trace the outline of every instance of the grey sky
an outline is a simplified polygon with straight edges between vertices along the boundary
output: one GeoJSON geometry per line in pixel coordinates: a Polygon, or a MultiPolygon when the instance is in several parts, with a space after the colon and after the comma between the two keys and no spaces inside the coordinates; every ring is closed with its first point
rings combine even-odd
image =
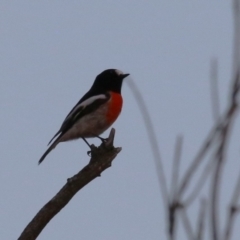
{"type": "MultiPolygon", "coordinates": [[[[175,139],[178,134],[184,134],[183,168],[193,157],[213,123],[211,111],[209,88],[209,67],[210,59],[215,56],[219,61],[219,86],[221,97],[221,111],[226,106],[229,82],[231,76],[232,32],[231,4],[227,1],[158,1],[130,1],[124,0],[110,1],[11,1],[1,0],[0,5],[0,79],[1,83],[0,94],[1,113],[0,118],[0,160],[0,200],[0,239],[16,239],[26,225],[43,205],[57,192],[67,179],[88,163],[87,147],[82,140],[61,144],[49,154],[42,165],[37,166],[37,162],[45,150],[48,142],[55,133],[70,110],[91,85],[96,75],[107,68],[117,68],[125,72],[129,72],[141,91],[152,116],[167,174],[169,177],[175,139]]],[[[121,116],[114,125],[116,129],[116,140],[115,145],[123,148],[111,168],[104,172],[101,178],[95,180],[80,192],[47,226],[38,239],[85,239],[124,240],[122,239],[154,240],[165,239],[165,228],[164,213],[152,156],[142,118],[129,88],[125,84],[123,88],[124,106],[121,116]]],[[[222,205],[226,204],[233,180],[239,170],[239,133],[240,125],[238,121],[231,144],[231,157],[226,171],[222,194],[222,205]]],[[[240,232],[238,228],[233,239],[238,239],[240,232]]],[[[192,210],[193,216],[199,205],[195,205],[192,210]]],[[[99,144],[98,140],[90,141],[99,144]]],[[[225,216],[224,210],[221,219],[225,216]]]]}

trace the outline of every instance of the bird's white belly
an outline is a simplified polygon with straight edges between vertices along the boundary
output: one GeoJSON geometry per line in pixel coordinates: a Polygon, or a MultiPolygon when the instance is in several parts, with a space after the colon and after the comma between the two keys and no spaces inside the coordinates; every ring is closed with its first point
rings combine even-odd
{"type": "Polygon", "coordinates": [[[82,137],[87,138],[91,137],[95,137],[101,134],[110,126],[108,122],[107,121],[106,116],[108,108],[108,104],[102,106],[92,113],[88,114],[85,116],[81,118],[63,135],[60,141],[62,141],[61,142],[80,138],[82,137]]]}

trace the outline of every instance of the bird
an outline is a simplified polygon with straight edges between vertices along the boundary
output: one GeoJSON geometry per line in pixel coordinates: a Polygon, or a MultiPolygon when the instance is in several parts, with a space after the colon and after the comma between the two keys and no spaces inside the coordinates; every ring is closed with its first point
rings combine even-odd
{"type": "Polygon", "coordinates": [[[82,138],[89,147],[91,148],[90,144],[87,142],[86,138],[98,137],[102,140],[105,140],[99,136],[109,128],[115,121],[118,117],[120,115],[123,103],[123,99],[121,95],[121,91],[123,80],[131,74],[125,73],[117,69],[107,69],[102,72],[96,76],[95,80],[89,91],[83,96],[73,108],[66,117],[57,133],[54,135],[48,144],[48,148],[42,156],[38,162],[39,165],[45,158],[60,142],[64,142],[77,139],[82,138]]]}

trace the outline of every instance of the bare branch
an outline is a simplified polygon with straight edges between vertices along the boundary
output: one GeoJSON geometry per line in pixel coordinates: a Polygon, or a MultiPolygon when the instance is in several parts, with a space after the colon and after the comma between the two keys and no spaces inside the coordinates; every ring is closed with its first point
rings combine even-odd
{"type": "MultiPolygon", "coordinates": [[[[227,110],[226,114],[224,115],[222,119],[218,119],[218,121],[212,129],[203,144],[196,156],[191,163],[184,176],[182,180],[178,191],[178,196],[179,194],[178,200],[182,196],[191,179],[198,168],[198,167],[212,146],[214,142],[214,141],[218,135],[227,124],[230,118],[232,120],[233,115],[235,115],[235,113],[237,106],[237,102],[236,97],[240,87],[239,81],[235,80],[234,86],[235,86],[233,91],[232,92],[232,98],[235,98],[234,99],[227,110]]],[[[238,75],[237,74],[236,79],[238,79],[238,75]]]]}
{"type": "Polygon", "coordinates": [[[185,199],[187,200],[182,200],[184,206],[188,206],[196,199],[205,183],[207,180],[213,168],[214,163],[213,161],[209,161],[206,165],[202,172],[202,173],[195,187],[194,188],[192,193],[185,199]]]}
{"type": "MultiPolygon", "coordinates": [[[[237,96],[239,92],[240,84],[239,76],[240,68],[240,47],[239,49],[240,43],[240,0],[233,0],[233,16],[234,26],[233,47],[233,76],[235,79],[233,82],[231,97],[232,107],[232,112],[234,112],[238,106],[238,103],[237,96]]],[[[235,189],[233,193],[232,199],[230,204],[227,221],[226,224],[226,228],[224,234],[224,238],[225,240],[229,240],[230,239],[233,227],[234,220],[236,215],[236,212],[240,209],[237,207],[240,191],[240,173],[239,175],[235,189]]]]}
{"type": "Polygon", "coordinates": [[[173,199],[173,203],[172,201],[168,208],[168,218],[169,222],[168,223],[168,227],[169,239],[174,240],[176,235],[176,215],[178,211],[178,210],[183,208],[182,204],[174,200],[173,199]]]}
{"type": "Polygon", "coordinates": [[[205,226],[204,223],[206,211],[206,200],[204,199],[202,199],[200,205],[200,209],[198,221],[197,230],[197,235],[196,240],[202,240],[204,235],[205,226]]]}
{"type": "Polygon", "coordinates": [[[41,209],[27,226],[22,233],[18,240],[33,240],[37,238],[37,237],[48,223],[60,210],[66,206],[68,202],[72,199],[75,194],[90,182],[94,179],[100,176],[103,171],[110,167],[112,162],[117,155],[121,150],[121,148],[114,148],[113,143],[115,131],[113,128],[110,133],[109,137],[106,143],[102,143],[100,147],[96,147],[92,144],[92,156],[90,161],[88,165],[75,175],[67,180],[67,182],[57,194],[46,204],[41,209]]]}
{"type": "Polygon", "coordinates": [[[234,27],[233,36],[233,68],[232,73],[233,71],[233,77],[235,77],[237,72],[239,71],[240,65],[240,47],[239,49],[240,43],[240,0],[233,0],[233,20],[234,24],[233,29],[234,27]]]}
{"type": "Polygon", "coordinates": [[[154,157],[156,171],[158,178],[159,185],[165,207],[165,209],[167,209],[169,204],[169,199],[167,187],[165,174],[164,169],[161,158],[159,148],[157,141],[157,139],[153,126],[151,118],[143,98],[141,94],[133,80],[130,77],[127,82],[135,98],[143,118],[147,131],[147,132],[154,157]]]}
{"type": "Polygon", "coordinates": [[[220,104],[218,90],[218,62],[216,58],[213,58],[210,65],[210,87],[212,107],[213,119],[216,123],[219,118],[220,114],[220,104]]]}
{"type": "Polygon", "coordinates": [[[238,203],[240,195],[240,172],[238,178],[238,179],[234,190],[230,205],[228,209],[228,215],[226,223],[226,226],[224,234],[224,238],[225,240],[229,240],[231,239],[231,235],[233,227],[234,221],[235,218],[237,213],[238,213],[240,209],[238,205],[238,203]]]}
{"type": "Polygon", "coordinates": [[[219,214],[219,209],[218,205],[219,201],[219,186],[223,168],[223,162],[225,159],[226,143],[227,139],[228,127],[223,129],[223,133],[222,140],[216,154],[216,165],[215,170],[213,176],[212,186],[211,191],[212,195],[211,206],[211,215],[212,235],[212,239],[214,240],[218,240],[219,238],[219,228],[218,223],[219,217],[218,212],[219,214]]]}
{"type": "Polygon", "coordinates": [[[168,221],[169,228],[168,226],[169,232],[169,236],[171,240],[175,239],[176,231],[176,216],[177,210],[181,207],[178,202],[177,195],[177,191],[179,171],[181,155],[183,141],[183,137],[182,136],[178,136],[176,139],[175,152],[174,151],[173,167],[172,176],[171,187],[170,192],[171,190],[170,201],[171,201],[168,210],[169,223],[168,221]]]}
{"type": "Polygon", "coordinates": [[[171,186],[171,190],[170,188],[171,193],[170,198],[171,196],[171,201],[175,201],[176,199],[177,190],[179,175],[180,162],[181,158],[182,148],[183,142],[183,138],[182,136],[178,136],[176,139],[176,142],[174,154],[173,165],[172,177],[171,186]]]}
{"type": "Polygon", "coordinates": [[[219,238],[218,220],[218,216],[219,208],[218,209],[219,193],[220,181],[222,173],[223,166],[225,159],[226,151],[230,133],[235,115],[238,109],[238,104],[237,99],[239,92],[240,86],[239,88],[240,84],[239,72],[237,72],[235,77],[233,80],[233,88],[232,90],[230,102],[227,114],[226,113],[225,121],[222,127],[221,132],[221,136],[218,149],[217,149],[215,158],[216,160],[216,165],[215,172],[213,176],[212,189],[211,212],[212,235],[213,240],[218,240],[219,238]]]}
{"type": "Polygon", "coordinates": [[[192,226],[191,225],[190,221],[185,208],[183,207],[180,211],[184,228],[189,240],[194,240],[195,238],[192,226]]]}
{"type": "Polygon", "coordinates": [[[186,189],[191,180],[191,179],[198,168],[198,167],[202,161],[203,161],[206,154],[207,154],[211,147],[217,135],[219,128],[220,125],[221,127],[221,122],[220,120],[218,124],[217,123],[210,132],[203,144],[196,156],[191,163],[186,172],[181,182],[180,186],[178,190],[178,199],[181,198],[181,197],[186,189]]]}

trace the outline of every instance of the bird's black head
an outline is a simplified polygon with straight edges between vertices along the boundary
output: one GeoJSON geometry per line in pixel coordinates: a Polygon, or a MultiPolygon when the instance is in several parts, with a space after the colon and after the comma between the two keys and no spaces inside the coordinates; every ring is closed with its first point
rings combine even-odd
{"type": "Polygon", "coordinates": [[[113,69],[108,69],[99,74],[96,78],[92,87],[92,90],[94,87],[94,90],[107,91],[111,91],[119,93],[121,93],[121,90],[123,79],[129,75],[130,74],[125,74],[120,71],[121,70],[113,69]]]}

